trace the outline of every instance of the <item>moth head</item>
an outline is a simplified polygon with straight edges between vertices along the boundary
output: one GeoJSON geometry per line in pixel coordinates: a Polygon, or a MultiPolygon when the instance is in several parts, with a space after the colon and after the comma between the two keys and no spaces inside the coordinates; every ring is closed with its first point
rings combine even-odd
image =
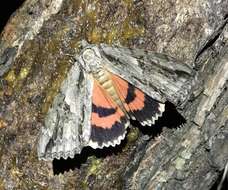
{"type": "Polygon", "coordinates": [[[91,72],[96,72],[100,67],[101,69],[101,56],[97,47],[93,46],[95,47],[91,47],[84,49],[81,55],[82,61],[83,62],[82,65],[86,71],[91,72]]]}

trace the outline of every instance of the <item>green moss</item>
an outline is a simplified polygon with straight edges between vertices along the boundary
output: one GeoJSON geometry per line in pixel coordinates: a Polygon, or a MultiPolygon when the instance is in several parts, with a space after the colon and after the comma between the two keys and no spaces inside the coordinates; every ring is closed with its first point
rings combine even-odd
{"type": "Polygon", "coordinates": [[[58,92],[63,80],[65,79],[70,66],[69,61],[68,59],[63,59],[58,61],[58,65],[56,69],[56,74],[53,78],[52,82],[48,88],[47,88],[45,101],[42,107],[42,113],[45,114],[47,112],[50,105],[53,101],[54,98],[58,92]]]}
{"type": "Polygon", "coordinates": [[[101,166],[102,164],[101,159],[99,159],[95,157],[91,157],[91,162],[88,168],[87,169],[87,173],[85,178],[84,181],[83,179],[81,183],[82,189],[88,189],[89,180],[88,182],[88,180],[91,175],[97,176],[98,175],[101,173],[101,166]]]}
{"type": "Polygon", "coordinates": [[[132,128],[127,135],[127,139],[129,143],[133,143],[138,139],[139,135],[139,129],[135,127],[136,128],[132,128]]]}
{"type": "Polygon", "coordinates": [[[88,41],[94,43],[98,43],[103,41],[104,37],[104,36],[101,29],[96,27],[94,27],[93,30],[88,33],[88,41]]]}
{"type": "Polygon", "coordinates": [[[5,79],[8,83],[12,83],[11,84],[15,82],[16,78],[14,70],[10,70],[5,77],[5,79]]]}
{"type": "Polygon", "coordinates": [[[107,44],[112,44],[113,42],[117,40],[118,36],[118,31],[117,27],[113,27],[112,30],[105,34],[104,33],[105,40],[107,44]]]}
{"type": "Polygon", "coordinates": [[[90,167],[89,169],[88,167],[88,175],[90,175],[94,174],[95,175],[99,173],[99,171],[101,164],[101,160],[96,158],[97,157],[93,157],[92,160],[90,167]]]}
{"type": "Polygon", "coordinates": [[[4,120],[0,118],[0,129],[4,128],[8,125],[7,124],[4,120]]]}
{"type": "Polygon", "coordinates": [[[0,190],[5,190],[5,186],[3,181],[0,177],[0,190]]]}
{"type": "MultiPolygon", "coordinates": [[[[52,35],[50,39],[48,39],[45,45],[44,49],[49,51],[42,51],[43,55],[41,57],[44,59],[43,62],[47,62],[47,56],[51,58],[48,59],[49,63],[45,66],[44,67],[44,74],[49,75],[49,77],[51,81],[46,88],[46,97],[41,111],[44,115],[47,112],[50,105],[53,101],[54,98],[58,92],[62,83],[62,82],[66,77],[68,71],[71,65],[71,60],[70,62],[71,57],[62,55],[63,56],[59,56],[60,49],[65,38],[70,29],[65,25],[63,25],[59,31],[52,35]],[[54,59],[53,58],[52,60],[50,54],[51,56],[52,54],[54,59]],[[47,68],[49,67],[55,67],[53,68],[47,68]]],[[[73,40],[75,41],[70,41],[69,47],[70,46],[73,50],[77,44],[78,40],[78,39],[73,40]]]]}
{"type": "Polygon", "coordinates": [[[88,189],[88,183],[85,179],[84,182],[82,179],[81,184],[81,189],[86,190],[88,189]]]}
{"type": "Polygon", "coordinates": [[[123,26],[123,30],[122,28],[123,32],[122,39],[125,40],[127,40],[135,37],[140,36],[144,33],[144,28],[142,27],[134,26],[133,24],[133,26],[129,23],[131,22],[130,18],[127,18],[124,23],[123,26]]]}
{"type": "Polygon", "coordinates": [[[22,67],[18,76],[18,79],[21,80],[25,79],[27,76],[29,72],[30,68],[30,67],[25,68],[27,67],[23,68],[22,67]]]}
{"type": "Polygon", "coordinates": [[[123,44],[127,43],[129,39],[130,40],[138,36],[143,35],[144,31],[144,25],[139,26],[137,23],[141,16],[139,11],[135,10],[132,0],[123,0],[118,2],[119,7],[120,11],[128,12],[128,14],[124,15],[119,20],[115,19],[120,17],[118,14],[123,15],[119,12],[113,14],[115,15],[111,15],[106,11],[108,11],[107,7],[103,7],[105,3],[101,0],[96,0],[94,1],[78,1],[80,2],[75,1],[75,9],[81,9],[82,15],[79,19],[82,22],[78,25],[86,26],[82,28],[85,32],[83,37],[83,32],[81,37],[88,40],[91,43],[100,43],[102,42],[110,44],[118,41],[123,44]],[[109,15],[110,17],[105,18],[105,15],[109,15]]]}
{"type": "Polygon", "coordinates": [[[133,4],[133,0],[123,0],[123,1],[126,7],[127,6],[128,8],[132,8],[133,4]]]}
{"type": "MultiPolygon", "coordinates": [[[[29,74],[32,63],[30,61],[30,63],[24,66],[25,65],[21,65],[21,67],[19,70],[17,66],[12,67],[12,69],[6,74],[4,78],[7,82],[8,83],[8,87],[5,92],[8,95],[12,95],[13,92],[20,92],[24,82],[29,74]]],[[[25,62],[26,64],[26,61],[25,62]]]]}

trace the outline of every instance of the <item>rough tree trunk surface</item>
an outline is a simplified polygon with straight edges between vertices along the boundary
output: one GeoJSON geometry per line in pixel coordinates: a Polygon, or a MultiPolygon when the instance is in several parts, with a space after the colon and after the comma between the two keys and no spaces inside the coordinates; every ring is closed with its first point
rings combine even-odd
{"type": "Polygon", "coordinates": [[[228,160],[228,103],[227,81],[228,73],[228,28],[227,19],[228,1],[198,0],[172,1],[160,0],[142,1],[120,0],[109,1],[65,0],[26,0],[22,6],[11,18],[1,35],[0,46],[0,189],[128,189],[210,189],[222,173],[228,160]],[[153,128],[144,128],[135,123],[131,124],[138,127],[130,130],[126,139],[119,147],[102,150],[85,149],[81,154],[72,159],[49,162],[41,161],[37,159],[36,147],[39,130],[43,123],[43,119],[64,78],[72,63],[71,57],[77,50],[78,42],[83,39],[95,43],[119,44],[129,47],[136,47],[165,53],[190,65],[196,70],[196,79],[190,96],[183,108],[176,111],[173,105],[167,103],[164,115],[153,128]]]}

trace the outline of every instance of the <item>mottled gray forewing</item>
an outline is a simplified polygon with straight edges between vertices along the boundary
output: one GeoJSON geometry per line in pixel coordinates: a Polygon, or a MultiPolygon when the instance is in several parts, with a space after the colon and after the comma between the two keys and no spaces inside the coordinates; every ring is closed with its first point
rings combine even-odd
{"type": "Polygon", "coordinates": [[[38,158],[46,160],[52,160],[55,158],[59,159],[61,157],[65,158],[69,157],[73,158],[75,154],[80,153],[83,147],[88,143],[90,136],[90,124],[92,93],[92,89],[93,83],[89,75],[85,73],[76,62],[72,67],[62,85],[58,94],[54,99],[53,103],[49,110],[45,119],[45,124],[41,131],[38,144],[38,158]]]}
{"type": "Polygon", "coordinates": [[[163,102],[167,100],[173,103],[177,106],[181,106],[182,103],[187,99],[193,80],[193,70],[187,64],[181,63],[170,57],[164,54],[147,51],[139,49],[132,49],[121,47],[113,47],[103,44],[102,43],[99,47],[102,56],[104,60],[103,62],[110,71],[120,76],[140,89],[153,98],[159,101],[163,102]]]}

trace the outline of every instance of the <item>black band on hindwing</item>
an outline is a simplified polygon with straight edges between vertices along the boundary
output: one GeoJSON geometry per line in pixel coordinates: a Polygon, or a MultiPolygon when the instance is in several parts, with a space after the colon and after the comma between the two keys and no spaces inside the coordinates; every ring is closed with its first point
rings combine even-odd
{"type": "Polygon", "coordinates": [[[99,106],[97,106],[94,104],[92,104],[92,112],[96,113],[100,116],[98,117],[105,117],[116,113],[117,109],[118,108],[107,108],[99,106]]]}

